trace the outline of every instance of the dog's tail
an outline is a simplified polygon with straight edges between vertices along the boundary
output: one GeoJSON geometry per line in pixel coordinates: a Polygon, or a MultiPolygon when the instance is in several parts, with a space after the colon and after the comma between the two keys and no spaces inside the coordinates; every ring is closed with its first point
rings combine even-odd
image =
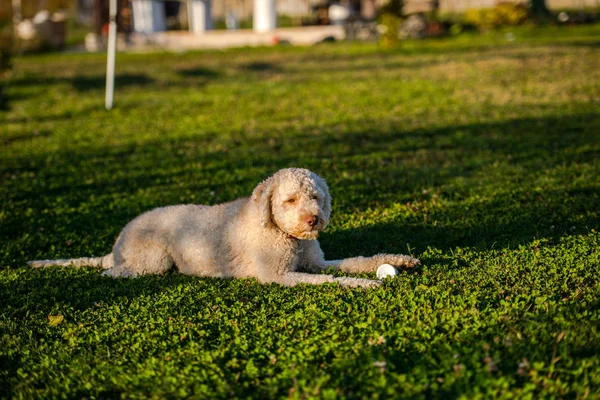
{"type": "Polygon", "coordinates": [[[105,269],[111,268],[114,264],[113,254],[110,253],[102,257],[95,257],[89,258],[87,257],[71,259],[43,260],[28,261],[27,264],[34,268],[42,268],[50,266],[70,266],[79,268],[80,267],[99,267],[105,269]]]}

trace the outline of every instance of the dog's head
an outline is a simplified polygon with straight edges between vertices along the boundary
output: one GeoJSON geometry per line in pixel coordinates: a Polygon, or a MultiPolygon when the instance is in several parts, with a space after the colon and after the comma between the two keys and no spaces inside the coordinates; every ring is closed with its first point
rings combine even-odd
{"type": "Polygon", "coordinates": [[[253,191],[252,200],[259,209],[261,225],[265,228],[275,226],[285,233],[299,239],[316,240],[318,235],[328,224],[331,211],[331,199],[326,181],[307,169],[290,168],[281,170],[257,186],[253,191]]]}

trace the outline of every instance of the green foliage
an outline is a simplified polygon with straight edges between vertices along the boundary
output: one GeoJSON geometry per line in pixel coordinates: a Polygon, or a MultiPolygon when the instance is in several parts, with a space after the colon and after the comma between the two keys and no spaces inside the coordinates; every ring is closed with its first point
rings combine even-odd
{"type": "Polygon", "coordinates": [[[519,3],[505,2],[501,2],[496,5],[495,9],[494,21],[497,26],[515,26],[521,24],[526,21],[529,16],[529,11],[527,7],[523,4],[519,3]]]}
{"type": "Polygon", "coordinates": [[[598,26],[573,29],[515,29],[516,40],[508,44],[499,33],[403,43],[403,48],[384,52],[375,44],[335,44],[304,48],[287,47],[174,54],[118,54],[115,110],[103,110],[105,55],[84,54],[38,55],[15,59],[15,72],[7,91],[10,109],[1,113],[0,164],[0,398],[285,398],[596,398],[600,396],[600,232],[600,144],[598,26]],[[320,241],[329,259],[383,252],[413,253],[424,262],[420,270],[401,274],[377,290],[344,290],[334,285],[285,287],[252,281],[188,277],[176,273],[113,281],[92,269],[53,268],[33,271],[24,262],[30,259],[99,255],[108,252],[119,231],[131,218],[153,207],[182,203],[216,204],[250,194],[257,182],[282,167],[307,166],[327,179],[334,199],[333,220],[320,241]]]}
{"type": "Polygon", "coordinates": [[[379,40],[380,45],[385,48],[389,48],[393,47],[399,43],[400,41],[399,31],[404,20],[400,17],[392,13],[381,13],[378,18],[379,40]]]}
{"type": "Polygon", "coordinates": [[[476,26],[481,30],[485,30],[494,29],[505,26],[516,26],[521,24],[529,18],[529,10],[524,4],[509,2],[501,2],[491,9],[471,9],[466,12],[464,17],[466,22],[470,23],[476,26]]]}
{"type": "Polygon", "coordinates": [[[399,31],[404,20],[404,16],[403,12],[404,2],[403,0],[389,0],[379,9],[379,13],[377,18],[379,33],[379,42],[382,47],[387,48],[391,48],[398,44],[400,41],[399,31]]]}

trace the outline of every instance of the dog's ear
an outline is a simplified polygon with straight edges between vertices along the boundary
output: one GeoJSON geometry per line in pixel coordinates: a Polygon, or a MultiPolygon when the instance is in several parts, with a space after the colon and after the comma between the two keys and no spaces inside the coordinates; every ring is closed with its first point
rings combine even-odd
{"type": "Polygon", "coordinates": [[[324,191],[325,195],[323,210],[324,213],[328,221],[331,214],[332,208],[332,202],[331,197],[328,186],[323,178],[319,177],[317,181],[322,190],[324,191]]]}
{"type": "Polygon", "coordinates": [[[271,204],[271,200],[273,193],[275,184],[274,183],[274,177],[270,177],[264,181],[259,184],[254,190],[252,194],[252,199],[253,203],[257,206],[259,210],[260,220],[261,226],[264,228],[268,227],[272,222],[271,215],[272,215],[271,204]]]}

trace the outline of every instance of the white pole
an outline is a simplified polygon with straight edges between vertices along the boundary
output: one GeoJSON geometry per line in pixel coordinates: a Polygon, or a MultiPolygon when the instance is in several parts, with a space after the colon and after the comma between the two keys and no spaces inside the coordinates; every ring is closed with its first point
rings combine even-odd
{"type": "Polygon", "coordinates": [[[208,30],[212,30],[211,4],[211,0],[190,0],[188,3],[188,7],[190,31],[191,31],[197,34],[201,34],[208,30]]]}
{"type": "Polygon", "coordinates": [[[106,88],[105,103],[106,110],[111,110],[113,106],[114,90],[115,61],[116,55],[116,43],[117,27],[116,23],[117,5],[117,0],[110,0],[109,7],[109,30],[108,35],[107,58],[106,88]]]}
{"type": "Polygon", "coordinates": [[[268,32],[274,30],[276,27],[276,11],[275,0],[254,0],[253,21],[253,25],[254,31],[259,32],[268,32]]]}

